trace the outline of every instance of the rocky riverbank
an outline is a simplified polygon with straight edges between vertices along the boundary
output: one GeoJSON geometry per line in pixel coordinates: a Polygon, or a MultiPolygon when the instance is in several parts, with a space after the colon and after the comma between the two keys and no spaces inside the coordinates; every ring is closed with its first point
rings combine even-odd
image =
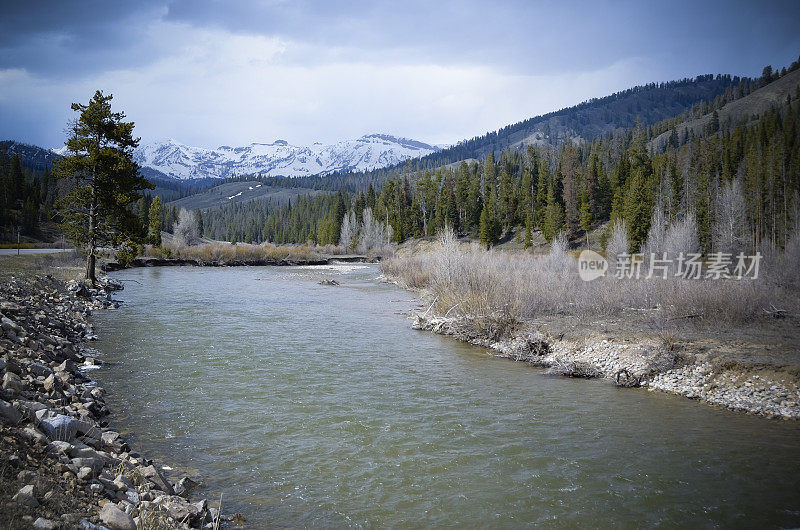
{"type": "Polygon", "coordinates": [[[171,480],[158,465],[131,449],[119,433],[109,429],[106,418],[110,412],[104,401],[104,391],[88,377],[87,372],[101,363],[83,345],[96,338],[90,320],[91,311],[118,308],[110,294],[123,286],[107,277],[95,289],[76,282],[64,282],[45,276],[10,281],[0,286],[0,376],[2,380],[0,395],[0,528],[107,528],[111,529],[160,528],[214,528],[224,517],[204,499],[190,499],[191,490],[198,485],[186,476],[171,480]]]}
{"type": "Polygon", "coordinates": [[[680,348],[667,344],[663,339],[641,338],[634,340],[620,340],[607,333],[589,333],[579,337],[567,338],[532,329],[508,332],[502,328],[502,319],[485,318],[480,321],[463,318],[448,318],[419,314],[414,317],[413,328],[450,336],[494,351],[496,355],[546,368],[549,373],[574,377],[604,378],[619,386],[636,387],[676,394],[717,406],[772,418],[800,419],[800,378],[795,371],[762,364],[749,365],[688,347],[680,348]]]}

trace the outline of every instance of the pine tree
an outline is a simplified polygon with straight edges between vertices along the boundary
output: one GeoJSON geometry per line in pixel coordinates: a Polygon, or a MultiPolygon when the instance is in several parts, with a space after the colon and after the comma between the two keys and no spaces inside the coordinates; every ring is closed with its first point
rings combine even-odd
{"type": "Polygon", "coordinates": [[[87,256],[86,279],[96,282],[95,267],[97,254],[101,248],[117,248],[124,244],[138,244],[143,238],[145,233],[138,216],[133,213],[131,205],[140,198],[142,190],[154,188],[152,184],[139,174],[139,166],[131,159],[139,141],[132,136],[134,122],[124,122],[124,113],[111,111],[111,95],[106,96],[98,90],[87,105],[73,103],[70,108],[79,113],[79,117],[71,127],[71,135],[66,144],[69,154],[57,162],[58,177],[74,180],[75,187],[60,203],[61,214],[65,221],[63,226],[76,246],[82,247],[87,256]]]}
{"type": "Polygon", "coordinates": [[[652,200],[646,184],[646,180],[642,172],[637,170],[631,179],[624,203],[624,219],[626,223],[628,239],[630,247],[629,252],[633,253],[638,252],[642,245],[646,241],[650,226],[652,207],[652,200]]]}
{"type": "Polygon", "coordinates": [[[489,189],[486,202],[480,216],[479,235],[480,241],[488,248],[498,242],[501,234],[501,227],[497,217],[495,201],[489,189]]]}
{"type": "Polygon", "coordinates": [[[160,199],[157,195],[153,199],[150,205],[149,214],[149,243],[155,247],[161,247],[162,243],[161,230],[162,232],[162,223],[161,219],[162,215],[162,208],[160,199]]]}
{"type": "Polygon", "coordinates": [[[579,226],[578,177],[578,173],[580,166],[577,150],[573,145],[569,140],[562,154],[561,165],[561,169],[563,192],[563,199],[565,208],[567,229],[570,235],[574,234],[577,230],[579,226]]]}
{"type": "Polygon", "coordinates": [[[551,184],[548,191],[547,204],[542,229],[542,234],[549,243],[564,229],[564,210],[561,204],[555,199],[555,187],[551,184]]]}
{"type": "Polygon", "coordinates": [[[523,242],[524,249],[529,249],[532,245],[532,214],[530,214],[526,217],[525,228],[525,234],[523,242]]]}
{"type": "Polygon", "coordinates": [[[592,216],[590,206],[588,200],[584,199],[581,204],[580,213],[580,224],[581,228],[585,233],[586,237],[587,249],[589,246],[589,231],[591,230],[592,222],[592,216]]]}

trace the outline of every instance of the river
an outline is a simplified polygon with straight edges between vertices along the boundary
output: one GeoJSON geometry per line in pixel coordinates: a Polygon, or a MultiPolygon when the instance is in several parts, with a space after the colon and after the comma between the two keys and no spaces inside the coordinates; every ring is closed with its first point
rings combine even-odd
{"type": "Polygon", "coordinates": [[[469,527],[570,526],[799,526],[800,518],[800,428],[796,422],[773,421],[714,408],[683,398],[636,389],[617,389],[607,382],[550,377],[537,368],[489,356],[485,350],[411,328],[406,315],[418,305],[411,294],[375,279],[380,273],[374,264],[329,267],[139,268],[114,273],[125,283],[120,310],[94,313],[100,339],[95,345],[107,363],[91,375],[108,390],[112,426],[128,434],[136,450],[201,477],[210,500],[223,492],[223,512],[243,512],[250,527],[465,526],[469,527]],[[336,278],[340,286],[318,285],[322,278],[336,278]]]}

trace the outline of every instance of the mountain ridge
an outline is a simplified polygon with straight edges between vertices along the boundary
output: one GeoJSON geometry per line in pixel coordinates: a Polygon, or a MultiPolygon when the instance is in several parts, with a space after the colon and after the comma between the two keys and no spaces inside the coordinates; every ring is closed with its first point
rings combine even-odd
{"type": "Polygon", "coordinates": [[[152,169],[171,178],[180,180],[210,178],[222,179],[239,176],[252,175],[292,177],[329,174],[338,172],[370,170],[393,165],[438,151],[438,147],[420,141],[374,132],[353,140],[345,140],[330,144],[315,143],[307,146],[295,146],[280,138],[270,143],[254,142],[246,146],[234,146],[224,145],[213,149],[189,146],[172,139],[143,143],[135,150],[134,159],[140,166],[152,169]]]}

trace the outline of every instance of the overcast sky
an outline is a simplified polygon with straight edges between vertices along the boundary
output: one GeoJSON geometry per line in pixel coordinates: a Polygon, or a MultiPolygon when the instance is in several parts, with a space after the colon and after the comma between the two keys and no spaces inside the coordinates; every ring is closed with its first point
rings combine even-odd
{"type": "Polygon", "coordinates": [[[283,139],[295,144],[332,142],[378,131],[434,143],[452,143],[533,116],[643,83],[714,73],[759,76],[764,65],[787,66],[800,55],[800,2],[705,2],[701,1],[617,2],[453,2],[436,0],[391,2],[261,0],[252,2],[161,0],[67,2],[63,0],[27,2],[2,0],[0,11],[0,139],[14,139],[49,147],[62,146],[72,101],[87,102],[97,88],[114,95],[114,108],[125,112],[144,141],[169,138],[197,146],[241,145],[283,139]]]}

